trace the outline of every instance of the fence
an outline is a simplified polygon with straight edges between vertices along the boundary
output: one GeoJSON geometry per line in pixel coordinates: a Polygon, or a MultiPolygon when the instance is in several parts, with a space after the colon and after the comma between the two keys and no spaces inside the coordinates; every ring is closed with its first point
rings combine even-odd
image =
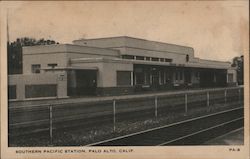
{"type": "Polygon", "coordinates": [[[29,133],[33,133],[43,131],[49,131],[50,138],[52,144],[53,134],[54,130],[80,126],[83,127],[98,126],[98,124],[108,124],[112,123],[113,131],[116,132],[117,123],[127,120],[145,118],[155,118],[156,120],[160,117],[175,113],[182,113],[186,114],[192,110],[205,107],[208,108],[217,105],[233,104],[238,105],[243,105],[243,87],[234,87],[232,88],[227,88],[221,89],[192,91],[184,93],[176,93],[156,95],[149,95],[146,97],[140,97],[132,98],[107,100],[91,102],[77,103],[73,103],[50,105],[49,104],[45,105],[29,106],[9,108],[9,135],[17,135],[29,133]]]}

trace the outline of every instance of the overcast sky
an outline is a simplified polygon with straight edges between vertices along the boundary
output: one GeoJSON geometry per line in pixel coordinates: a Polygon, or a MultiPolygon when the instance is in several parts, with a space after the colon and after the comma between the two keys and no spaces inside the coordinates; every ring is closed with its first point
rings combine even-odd
{"type": "Polygon", "coordinates": [[[230,61],[234,57],[249,52],[248,42],[249,34],[248,0],[240,1],[207,1],[203,2],[193,1],[176,2],[170,1],[164,1],[149,2],[145,1],[139,2],[131,2],[127,1],[115,2],[103,2],[99,1],[91,2],[86,1],[84,2],[34,2],[36,1],[18,3],[16,2],[8,4],[9,12],[9,28],[10,40],[13,41],[19,37],[27,37],[52,39],[62,43],[70,43],[74,40],[82,38],[94,38],[114,36],[129,36],[151,40],[189,46],[194,48],[196,57],[217,60],[230,61]]]}

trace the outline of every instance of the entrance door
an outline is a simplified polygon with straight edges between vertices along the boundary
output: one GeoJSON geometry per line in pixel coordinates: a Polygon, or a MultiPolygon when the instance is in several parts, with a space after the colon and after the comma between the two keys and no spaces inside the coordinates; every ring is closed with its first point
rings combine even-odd
{"type": "Polygon", "coordinates": [[[153,89],[157,89],[159,86],[159,71],[157,70],[153,70],[152,73],[152,87],[153,89]]]}
{"type": "Polygon", "coordinates": [[[97,80],[97,71],[95,70],[75,70],[75,75],[74,79],[69,79],[72,80],[73,80],[75,84],[74,83],[74,87],[69,88],[70,90],[70,96],[77,96],[90,95],[94,95],[96,94],[97,80]]]}
{"type": "Polygon", "coordinates": [[[213,72],[209,69],[203,69],[200,73],[200,87],[205,87],[205,88],[209,87],[213,87],[214,85],[213,80],[214,82],[214,76],[213,72]]]}
{"type": "Polygon", "coordinates": [[[184,78],[185,84],[191,83],[191,71],[187,70],[185,70],[184,73],[184,78]]]}

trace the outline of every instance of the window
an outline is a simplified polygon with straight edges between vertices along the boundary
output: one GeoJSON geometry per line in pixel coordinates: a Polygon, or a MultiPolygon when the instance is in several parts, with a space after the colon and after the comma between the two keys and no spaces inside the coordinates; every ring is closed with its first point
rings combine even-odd
{"type": "Polygon", "coordinates": [[[122,55],[122,58],[125,59],[134,59],[134,56],[130,55],[122,55]]]}
{"type": "Polygon", "coordinates": [[[160,61],[163,62],[164,62],[164,58],[160,58],[160,61]]]}
{"type": "Polygon", "coordinates": [[[9,85],[8,88],[8,99],[16,99],[16,85],[9,85]]]}
{"type": "Polygon", "coordinates": [[[25,85],[25,98],[29,98],[46,97],[56,97],[57,95],[57,85],[55,84],[42,84],[40,85],[25,85]]]}
{"type": "Polygon", "coordinates": [[[196,79],[199,79],[199,72],[197,72],[195,73],[196,79]]]}
{"type": "Polygon", "coordinates": [[[131,72],[129,71],[117,71],[117,86],[127,86],[131,85],[131,72]]]}
{"type": "Polygon", "coordinates": [[[231,73],[229,74],[228,75],[228,83],[234,82],[233,81],[233,74],[231,73]]]}
{"type": "Polygon", "coordinates": [[[178,72],[176,70],[175,75],[175,80],[178,80],[178,72]]]}
{"type": "Polygon", "coordinates": [[[142,56],[136,56],[136,60],[144,60],[144,57],[142,56]]]}
{"type": "Polygon", "coordinates": [[[183,71],[180,71],[179,74],[180,78],[178,79],[183,80],[183,71]]]}
{"type": "Polygon", "coordinates": [[[33,64],[32,66],[31,64],[32,73],[40,73],[40,71],[41,65],[39,64],[33,64]]]}
{"type": "Polygon", "coordinates": [[[146,70],[144,73],[145,79],[144,84],[150,84],[150,75],[149,71],[146,70]]]}
{"type": "Polygon", "coordinates": [[[165,74],[166,79],[165,77],[165,83],[167,83],[167,84],[171,82],[172,80],[172,72],[171,72],[168,70],[166,70],[165,72],[166,76],[165,74]]]}
{"type": "Polygon", "coordinates": [[[145,76],[144,78],[144,73],[143,69],[144,68],[138,67],[134,69],[135,83],[138,84],[144,84],[144,80],[145,76]]]}
{"type": "Polygon", "coordinates": [[[168,83],[168,77],[169,75],[167,71],[166,70],[164,71],[165,75],[165,83],[168,83]]]}
{"type": "Polygon", "coordinates": [[[151,60],[154,61],[159,61],[159,58],[155,58],[153,56],[151,60]]]}
{"type": "Polygon", "coordinates": [[[136,72],[135,74],[135,78],[136,82],[135,80],[136,84],[141,85],[145,83],[145,77],[144,72],[136,72]]]}
{"type": "Polygon", "coordinates": [[[164,84],[164,78],[165,74],[164,76],[164,71],[160,71],[159,74],[160,72],[160,84],[164,84]]]}
{"type": "Polygon", "coordinates": [[[177,70],[175,73],[175,80],[183,80],[183,71],[177,70]]]}
{"type": "Polygon", "coordinates": [[[186,62],[190,61],[189,60],[189,55],[186,55],[186,62]]]}
{"type": "Polygon", "coordinates": [[[58,65],[55,63],[50,63],[52,64],[48,64],[47,66],[53,68],[54,68],[58,65]]]}
{"type": "Polygon", "coordinates": [[[146,60],[149,61],[150,61],[150,57],[146,57],[146,60]]]}
{"type": "Polygon", "coordinates": [[[172,59],[165,58],[165,62],[172,62],[172,59]]]}

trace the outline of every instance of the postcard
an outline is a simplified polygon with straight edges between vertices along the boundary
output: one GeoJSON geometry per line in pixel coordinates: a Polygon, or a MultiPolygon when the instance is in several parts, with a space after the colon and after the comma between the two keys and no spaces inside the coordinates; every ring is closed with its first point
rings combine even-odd
{"type": "Polygon", "coordinates": [[[199,158],[208,159],[246,159],[250,158],[249,145],[249,5],[248,0],[240,1],[37,1],[1,2],[1,159],[79,158],[132,158],[195,159],[199,158]]]}

